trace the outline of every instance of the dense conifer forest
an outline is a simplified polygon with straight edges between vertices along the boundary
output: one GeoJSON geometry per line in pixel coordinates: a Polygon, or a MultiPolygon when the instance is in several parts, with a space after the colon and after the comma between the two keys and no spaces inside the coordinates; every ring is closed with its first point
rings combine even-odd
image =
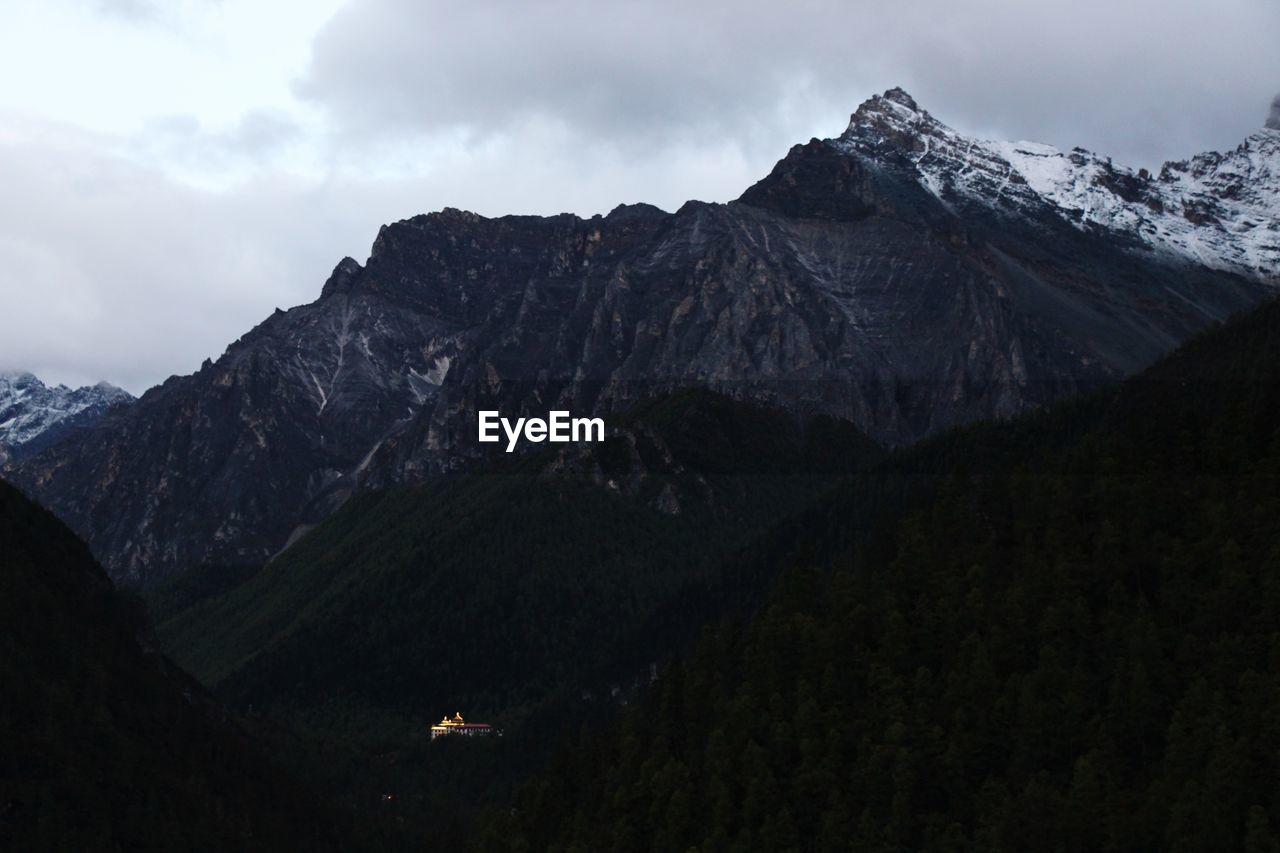
{"type": "Polygon", "coordinates": [[[205,567],[148,592],[147,603],[112,588],[81,542],[11,488],[0,486],[4,654],[0,741],[22,745],[0,756],[0,841],[34,849],[414,849],[543,850],[1279,850],[1280,549],[1275,520],[1280,509],[1280,305],[1274,303],[1199,338],[1125,384],[1005,423],[978,424],[887,455],[853,431],[696,393],[656,401],[625,426],[655,443],[642,453],[608,442],[567,470],[539,455],[422,488],[362,495],[267,567],[205,567]],[[507,728],[504,737],[430,744],[425,726],[457,709],[507,728]],[[212,694],[149,648],[154,642],[198,676],[212,694]]]}
{"type": "Polygon", "coordinates": [[[0,849],[18,851],[212,851],[345,850],[380,849],[378,826],[355,830],[355,816],[341,812],[279,766],[195,681],[136,639],[146,635],[145,612],[137,597],[117,592],[84,545],[54,517],[0,481],[0,642],[0,681],[4,686],[0,719],[0,849]]]}
{"type": "Polygon", "coordinates": [[[695,639],[702,625],[727,611],[757,607],[778,563],[772,552],[752,549],[773,526],[816,502],[846,474],[880,460],[884,451],[848,425],[824,418],[806,419],[698,391],[657,399],[618,423],[620,434],[567,463],[551,452],[502,462],[485,470],[422,487],[361,495],[265,568],[204,567],[146,593],[162,647],[234,711],[249,715],[300,774],[323,781],[334,798],[438,830],[441,825],[469,825],[478,808],[507,801],[516,782],[543,766],[562,733],[611,717],[618,703],[644,692],[655,667],[695,639]],[[456,711],[504,730],[499,743],[429,744],[429,725],[456,711]]]}
{"type": "Polygon", "coordinates": [[[815,540],[832,544],[830,556],[795,560],[762,613],[708,627],[694,649],[666,669],[648,697],[603,732],[587,732],[561,750],[553,769],[523,789],[513,816],[493,823],[480,848],[531,850],[1131,850],[1276,851],[1280,797],[1280,540],[1276,535],[1280,501],[1280,306],[1272,305],[1204,336],[1122,387],[1023,421],[958,432],[889,461],[882,483],[932,471],[901,519],[861,533],[845,523],[867,479],[849,486],[839,512],[811,519],[815,540]]]}

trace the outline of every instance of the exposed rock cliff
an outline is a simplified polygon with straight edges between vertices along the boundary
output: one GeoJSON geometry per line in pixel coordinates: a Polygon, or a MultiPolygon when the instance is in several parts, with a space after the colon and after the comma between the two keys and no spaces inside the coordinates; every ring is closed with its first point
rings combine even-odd
{"type": "Polygon", "coordinates": [[[1228,155],[1203,155],[1155,176],[1127,171],[1089,153],[966,139],[935,120],[899,89],[860,106],[843,136],[795,146],[767,177],[730,204],[689,203],[673,214],[643,205],[619,207],[605,217],[485,217],[450,209],[384,226],[365,265],[343,259],[314,303],[271,316],[194,375],[171,379],[79,440],[20,464],[10,474],[85,537],[117,578],[141,580],[197,563],[265,560],[361,485],[417,480],[471,464],[483,454],[474,439],[476,408],[499,408],[508,413],[618,412],[655,393],[691,386],[849,419],[886,443],[906,443],[958,423],[1015,413],[1139,369],[1193,332],[1257,301],[1275,288],[1279,133],[1265,129],[1228,155]]]}

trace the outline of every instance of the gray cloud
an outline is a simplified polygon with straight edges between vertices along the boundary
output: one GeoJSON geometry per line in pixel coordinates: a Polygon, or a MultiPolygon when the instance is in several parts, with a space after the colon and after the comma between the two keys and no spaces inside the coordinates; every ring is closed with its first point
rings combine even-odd
{"type": "Polygon", "coordinates": [[[812,122],[819,108],[829,113],[826,133],[839,132],[842,118],[870,93],[901,83],[941,118],[968,130],[1035,138],[1065,146],[1082,144],[1144,166],[1234,142],[1263,123],[1262,111],[1280,79],[1280,54],[1273,47],[1280,30],[1280,5],[1271,0],[1221,0],[1208,10],[1200,0],[1080,0],[1071,4],[1013,0],[923,0],[897,4],[800,0],[788,3],[593,2],[568,0],[531,4],[516,0],[463,4],[435,0],[361,0],[345,7],[318,36],[311,66],[297,90],[325,108],[353,136],[408,132],[435,133],[464,130],[480,140],[535,116],[563,123],[585,145],[610,144],[629,150],[721,133],[753,147],[798,139],[787,118],[812,122]]]}
{"type": "Polygon", "coordinates": [[[304,131],[290,117],[277,111],[255,110],[246,114],[232,127],[225,129],[211,129],[203,127],[197,118],[184,115],[169,116],[149,122],[140,136],[140,144],[146,147],[153,157],[182,167],[194,173],[204,172],[215,173],[223,170],[247,167],[259,169],[280,165],[283,158],[287,157],[290,146],[304,141],[304,131]]]}
{"type": "Polygon", "coordinates": [[[93,7],[96,12],[105,16],[123,19],[128,21],[145,22],[154,21],[161,18],[163,12],[161,4],[155,0],[95,0],[93,7]]]}
{"type": "Polygon", "coordinates": [[[587,144],[602,138],[615,142],[667,140],[696,133],[741,130],[755,119],[772,121],[786,94],[808,86],[812,63],[797,60],[811,49],[827,54],[838,40],[832,32],[822,33],[820,45],[802,45],[803,22],[816,13],[830,14],[837,4],[811,1],[765,6],[745,18],[727,4],[684,4],[675,2],[595,4],[562,0],[535,4],[505,1],[469,4],[415,3],[410,0],[377,0],[350,4],[319,34],[315,62],[298,91],[334,108],[361,131],[381,132],[385,127],[429,131],[460,127],[483,136],[538,117],[563,122],[587,144]]]}
{"type": "MultiPolygon", "coordinates": [[[[0,121],[0,369],[31,369],[51,381],[113,381],[137,392],[175,372],[189,372],[278,307],[312,300],[337,259],[348,254],[363,260],[380,224],[449,205],[485,213],[601,213],[621,202],[647,201],[672,210],[687,198],[728,201],[764,174],[792,143],[839,133],[856,105],[875,92],[901,84],[938,117],[965,132],[1089,147],[1129,164],[1151,166],[1207,149],[1233,146],[1264,123],[1267,103],[1280,85],[1280,5],[1273,0],[1217,0],[1209,10],[1198,0],[1079,0],[1071,4],[1013,0],[917,0],[896,4],[800,0],[791,3],[549,0],[545,3],[353,0],[324,27],[295,90],[324,117],[319,123],[276,112],[247,112],[238,124],[214,129],[180,116],[158,119],[137,136],[93,135],[70,127],[0,121]],[[324,167],[299,169],[295,154],[324,167]]],[[[158,4],[141,0],[73,0],[153,24],[158,4]]]]}
{"type": "Polygon", "coordinates": [[[0,369],[29,369],[53,381],[86,382],[104,378],[138,392],[173,372],[188,372],[257,322],[276,305],[309,301],[329,268],[316,259],[318,243],[327,255],[340,240],[316,218],[301,226],[307,192],[295,186],[262,184],[227,193],[202,192],[168,180],[160,172],[102,151],[102,141],[56,127],[28,129],[27,142],[0,145],[0,257],[0,289],[4,304],[0,369]]]}

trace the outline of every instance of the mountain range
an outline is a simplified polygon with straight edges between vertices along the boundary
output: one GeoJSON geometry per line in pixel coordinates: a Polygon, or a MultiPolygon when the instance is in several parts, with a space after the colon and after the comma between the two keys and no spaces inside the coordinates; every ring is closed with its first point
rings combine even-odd
{"type": "Polygon", "coordinates": [[[191,571],[150,589],[163,645],[189,657],[233,709],[250,699],[281,709],[309,702],[318,715],[283,717],[296,734],[226,709],[158,653],[136,598],[113,588],[84,545],[52,516],[0,482],[0,631],[6,643],[0,726],[0,843],[15,849],[433,849],[845,849],[850,842],[910,849],[1275,849],[1277,836],[1276,725],[1277,511],[1280,303],[1273,301],[1191,341],[1134,379],[1011,421],[955,430],[887,455],[835,420],[808,421],[697,391],[666,398],[626,419],[613,445],[542,451],[448,481],[358,497],[280,559],[250,575],[191,571]],[[503,710],[495,723],[521,718],[535,693],[577,684],[607,657],[624,664],[657,652],[669,660],[610,694],[577,693],[503,737],[475,743],[430,743],[422,711],[461,695],[503,710]],[[384,719],[354,699],[418,704],[417,723],[352,763],[335,731],[371,733],[384,719]],[[772,484],[826,478],[834,487],[792,501],[772,484]],[[642,508],[669,486],[685,497],[675,515],[642,508]],[[657,592],[656,619],[635,634],[636,604],[657,592]],[[735,611],[733,591],[773,592],[735,611]],[[631,482],[629,493],[610,497],[608,482],[631,482]],[[730,542],[754,526],[746,548],[730,542]]]}
{"type": "Polygon", "coordinates": [[[540,416],[553,407],[614,416],[665,393],[693,386],[803,414],[827,414],[848,420],[885,445],[904,445],[959,424],[1014,415],[1136,372],[1192,334],[1276,292],[1278,247],[1275,201],[1280,189],[1280,131],[1265,127],[1228,154],[1204,154],[1152,174],[1127,170],[1088,152],[971,139],[948,129],[897,88],[862,104],[841,136],[794,146],[766,177],[729,204],[690,202],[671,214],[646,205],[621,206],[605,216],[485,217],[450,209],[383,226],[365,264],[341,260],[313,303],[273,314],[192,375],[172,378],[69,442],[7,465],[6,474],[83,536],[116,580],[142,584],[199,565],[261,565],[363,488],[420,482],[472,468],[487,454],[474,440],[477,408],[540,416]]]}
{"type": "Polygon", "coordinates": [[[60,385],[48,387],[31,373],[0,372],[0,463],[29,456],[62,440],[76,431],[92,426],[113,406],[132,402],[135,398],[124,390],[104,382],[75,389],[60,385]]]}
{"type": "Polygon", "coordinates": [[[971,139],[948,129],[897,88],[862,104],[841,136],[795,146],[765,178],[729,204],[688,203],[673,214],[636,204],[596,217],[482,217],[450,209],[383,227],[365,264],[344,258],[313,303],[272,315],[190,376],[174,377],[134,402],[112,389],[49,389],[29,374],[4,378],[13,448],[0,494],[0,847],[7,849],[752,850],[1280,850],[1280,666],[1280,488],[1280,315],[1276,271],[1278,111],[1236,150],[1132,172],[1086,151],[971,139]],[[523,416],[562,407],[608,420],[604,442],[525,446],[515,455],[474,440],[479,409],[523,416]],[[494,724],[501,737],[431,739],[429,724],[456,711],[494,724]]]}

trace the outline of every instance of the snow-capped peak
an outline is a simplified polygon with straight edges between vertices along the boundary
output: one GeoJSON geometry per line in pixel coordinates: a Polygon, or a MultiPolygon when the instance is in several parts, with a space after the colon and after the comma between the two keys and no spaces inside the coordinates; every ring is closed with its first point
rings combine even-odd
{"type": "Polygon", "coordinates": [[[106,382],[74,389],[61,385],[49,387],[29,372],[0,372],[0,463],[35,452],[66,436],[74,428],[89,426],[108,409],[117,404],[129,402],[135,399],[129,393],[106,382]]]}
{"type": "Polygon", "coordinates": [[[1144,169],[1132,170],[1078,147],[1068,152],[1041,143],[982,140],[959,134],[922,109],[904,90],[892,89],[863,103],[853,115],[846,132],[829,143],[839,150],[915,171],[919,182],[948,206],[976,203],[1007,213],[1030,215],[1047,207],[1079,229],[1102,229],[1196,264],[1280,284],[1280,121],[1280,97],[1274,104],[1266,126],[1230,152],[1200,154],[1188,161],[1166,163],[1155,177],[1144,169]]]}

